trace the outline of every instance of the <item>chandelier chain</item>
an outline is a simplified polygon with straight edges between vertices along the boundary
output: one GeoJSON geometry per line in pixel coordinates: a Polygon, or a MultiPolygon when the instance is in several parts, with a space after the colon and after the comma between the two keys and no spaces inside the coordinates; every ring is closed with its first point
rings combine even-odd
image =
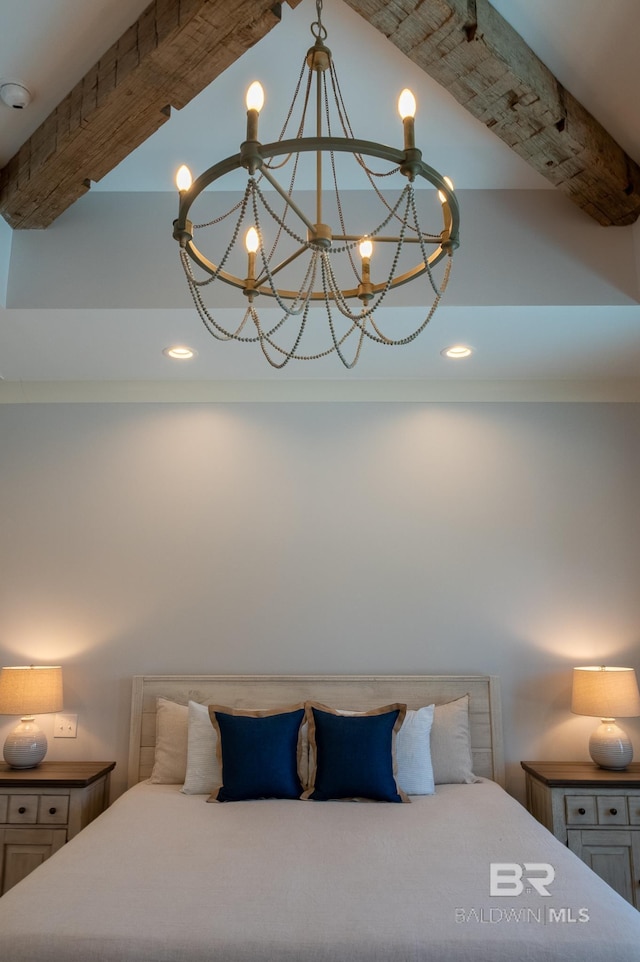
{"type": "MultiPolygon", "coordinates": [[[[281,130],[279,139],[283,138],[293,111],[294,106],[299,93],[305,66],[305,61],[303,61],[298,81],[285,122],[281,130]]],[[[302,113],[297,132],[297,138],[301,137],[303,133],[304,123],[311,90],[311,73],[309,70],[302,113]]],[[[289,207],[285,204],[282,221],[278,221],[279,227],[271,251],[269,259],[274,256],[279,243],[289,207]]],[[[296,153],[289,185],[289,197],[293,192],[294,186],[297,174],[300,154],[296,153]]],[[[265,164],[272,170],[281,169],[290,160],[292,155],[288,154],[280,164],[275,165],[265,164]]]]}
{"type": "Polygon", "coordinates": [[[312,23],[310,29],[313,36],[318,40],[323,41],[327,39],[328,34],[326,29],[322,23],[321,18],[323,5],[322,0],[316,0],[316,12],[317,20],[312,23]]]}
{"type": "MultiPolygon", "coordinates": [[[[309,298],[307,302],[307,309],[304,314],[300,331],[294,345],[291,350],[287,350],[276,344],[271,338],[276,328],[267,334],[261,331],[259,317],[253,306],[249,309],[260,333],[259,338],[264,355],[271,366],[277,369],[282,369],[290,359],[303,360],[317,360],[330,355],[336,350],[345,366],[350,368],[354,366],[359,356],[359,349],[353,361],[349,364],[340,352],[340,348],[354,330],[354,325],[338,340],[334,337],[334,347],[312,355],[301,355],[296,353],[297,346],[300,342],[306,323],[308,309],[311,303],[309,298]],[[284,356],[284,360],[280,363],[275,362],[269,355],[264,346],[265,341],[275,350],[284,356]]],[[[313,262],[314,266],[314,275],[310,283],[315,284],[315,273],[318,257],[318,252],[314,252],[313,262]]],[[[332,325],[332,317],[329,321],[332,325]]]]}
{"type": "Polygon", "coordinates": [[[306,245],[306,240],[289,227],[275,212],[267,200],[264,193],[260,189],[254,179],[252,190],[253,192],[257,193],[265,208],[269,214],[282,228],[287,233],[301,245],[306,245]]]}
{"type": "Polygon", "coordinates": [[[187,251],[181,250],[180,254],[183,267],[187,276],[188,286],[198,314],[210,333],[217,339],[222,341],[233,340],[244,340],[238,336],[245,324],[247,319],[247,313],[234,333],[227,331],[218,324],[209,312],[206,306],[202,300],[200,292],[195,285],[193,276],[186,252],[187,251]]]}
{"type": "MultiPolygon", "coordinates": [[[[327,259],[327,266],[326,276],[339,311],[346,317],[351,320],[371,339],[379,343],[391,344],[402,343],[386,337],[376,328],[377,337],[366,331],[363,322],[373,315],[383,301],[391,287],[397,268],[397,264],[404,241],[404,237],[406,218],[405,216],[397,244],[391,269],[385,286],[374,303],[357,315],[350,311],[347,303],[337,283],[331,263],[327,259]]],[[[407,208],[411,202],[412,185],[408,183],[402,196],[407,195],[407,208]]]]}
{"type": "MultiPolygon", "coordinates": [[[[250,192],[250,186],[248,182],[242,201],[239,204],[241,211],[232,234],[231,240],[221,260],[216,269],[212,272],[208,278],[199,280],[192,273],[193,283],[199,287],[203,287],[208,285],[217,279],[229,256],[231,251],[235,245],[245,214],[250,192]]],[[[197,229],[194,225],[194,230],[197,229]]],[[[238,205],[234,208],[237,209],[238,205]]]]}
{"type": "MultiPolygon", "coordinates": [[[[258,182],[255,180],[253,188],[258,195],[268,213],[278,224],[282,224],[283,229],[295,240],[300,244],[304,246],[309,246],[308,242],[282,222],[269,203],[265,195],[260,189],[258,182]]],[[[388,225],[392,218],[396,213],[404,197],[410,186],[408,183],[404,188],[397,201],[386,218],[376,227],[369,232],[367,236],[374,239],[388,225]]],[[[331,249],[334,254],[346,252],[348,250],[352,250],[358,245],[358,241],[351,241],[339,246],[332,245],[331,249]]],[[[428,238],[438,236],[424,233],[423,236],[428,238]]]]}
{"type": "MultiPolygon", "coordinates": [[[[199,316],[211,334],[220,341],[236,340],[242,343],[256,343],[260,337],[245,337],[239,336],[246,323],[247,319],[251,316],[251,305],[247,310],[239,326],[234,332],[229,332],[213,318],[203,301],[199,291],[191,282],[193,278],[190,266],[183,261],[190,291],[199,316]]],[[[268,333],[270,337],[283,325],[287,318],[286,313],[281,319],[268,333]]]]}
{"type": "MultiPolygon", "coordinates": [[[[341,126],[346,137],[355,138],[344,102],[337,72],[332,60],[329,69],[338,115],[341,121],[341,126]]],[[[376,172],[370,169],[363,159],[361,155],[355,154],[353,155],[365,172],[373,177],[383,178],[396,174],[399,170],[398,166],[394,167],[387,171],[381,172],[376,172]]],[[[372,186],[375,186],[372,181],[372,186]]]]}
{"type": "MultiPolygon", "coordinates": [[[[330,71],[332,87],[339,115],[345,136],[354,138],[354,133],[351,126],[344,102],[340,86],[336,68],[332,61],[330,65],[330,71]]],[[[387,177],[397,173],[399,169],[397,166],[385,172],[374,172],[364,161],[361,155],[355,153],[354,158],[364,171],[371,186],[382,204],[390,210],[390,207],[386,199],[379,189],[374,179],[387,177]]]]}
{"type": "MultiPolygon", "coordinates": [[[[322,262],[324,289],[325,293],[324,300],[331,336],[335,350],[342,363],[348,370],[353,368],[356,364],[359,358],[364,338],[365,329],[363,324],[361,327],[361,331],[354,356],[351,362],[347,361],[342,351],[342,344],[346,337],[341,341],[337,340],[327,289],[327,276],[324,269],[328,267],[328,272],[331,276],[330,285],[332,284],[333,276],[333,272],[328,257],[324,257],[322,262]]],[[[356,324],[355,321],[348,333],[351,334],[355,328],[356,324]]]]}
{"type": "MultiPolygon", "coordinates": [[[[311,258],[303,281],[299,288],[298,295],[289,307],[282,299],[278,291],[270,268],[269,261],[265,256],[262,243],[260,246],[261,258],[271,290],[278,304],[287,316],[298,316],[311,300],[309,295],[315,279],[315,257],[311,258]],[[298,308],[298,303],[302,299],[303,303],[302,307],[298,308]],[[306,297],[303,295],[306,290],[306,297]]],[[[252,192],[253,210],[259,237],[262,237],[256,195],[266,204],[264,197],[255,184],[252,192]]],[[[277,222],[281,224],[281,228],[288,230],[287,226],[276,218],[277,222]]],[[[304,244],[301,238],[300,243],[304,244]]]]}
{"type": "MultiPolygon", "coordinates": [[[[199,297],[199,291],[188,284],[198,313],[208,330],[216,339],[225,341],[233,339],[243,343],[254,343],[260,340],[260,336],[254,337],[240,337],[239,335],[250,315],[254,320],[257,313],[251,304],[235,332],[228,332],[215,321],[199,297]]],[[[345,367],[352,368],[356,363],[359,356],[359,349],[352,362],[347,362],[339,349],[358,325],[363,332],[364,327],[354,322],[351,327],[337,342],[334,337],[334,346],[324,351],[309,355],[300,355],[282,348],[272,341],[272,336],[282,325],[288,316],[286,312],[282,319],[266,334],[262,331],[262,339],[267,340],[270,345],[289,360],[317,360],[327,356],[336,351],[345,367]]],[[[364,332],[370,338],[378,343],[390,346],[402,346],[410,343],[419,336],[431,320],[447,287],[453,259],[449,258],[445,270],[444,278],[439,292],[422,324],[411,334],[402,339],[392,340],[381,334],[372,320],[372,324],[379,336],[374,338],[369,332],[364,332]]],[[[186,252],[180,251],[188,280],[191,269],[186,257],[186,252]]],[[[276,364],[265,352],[265,356],[273,367],[281,368],[285,364],[276,364]]],[[[325,307],[330,314],[330,303],[325,295],[325,307]]],[[[330,323],[333,328],[333,321],[331,316],[330,323]]],[[[298,336],[296,344],[301,340],[298,336]]]]}
{"type": "MultiPolygon", "coordinates": [[[[335,155],[334,151],[329,152],[338,216],[343,235],[347,234],[338,184],[335,162],[335,155]]],[[[326,80],[326,76],[323,74],[323,88],[325,112],[328,135],[331,136],[331,123],[328,94],[326,80]]],[[[348,259],[355,277],[359,283],[360,277],[354,262],[352,254],[353,247],[347,247],[346,251],[348,259]]]]}
{"type": "MultiPolygon", "coordinates": [[[[273,342],[271,335],[265,335],[262,333],[259,318],[254,308],[252,312],[260,337],[260,344],[264,355],[271,366],[277,369],[283,368],[292,358],[296,356],[296,350],[302,338],[306,326],[311,300],[307,299],[301,321],[299,330],[293,346],[290,351],[283,350],[273,342]],[[285,355],[284,360],[278,364],[270,357],[265,347],[265,340],[272,347],[285,355]]],[[[313,271],[313,276],[315,279],[315,265],[313,271]]],[[[315,258],[311,259],[315,262],[315,258]]]]}
{"type": "MultiPolygon", "coordinates": [[[[414,228],[418,234],[420,246],[430,284],[436,296],[440,296],[441,292],[435,283],[428,259],[419,227],[417,212],[415,204],[415,193],[412,188],[410,198],[411,210],[414,222],[414,228]]],[[[450,256],[447,261],[450,265],[450,256]]]]}
{"type": "Polygon", "coordinates": [[[213,226],[223,221],[242,206],[242,199],[230,209],[221,215],[209,221],[193,225],[195,230],[213,226]]]}
{"type": "MultiPolygon", "coordinates": [[[[307,60],[303,59],[300,72],[286,118],[280,132],[278,140],[284,139],[285,133],[292,115],[295,104],[298,97],[307,60]]],[[[311,74],[309,73],[307,81],[304,105],[303,104],[302,116],[295,136],[298,138],[302,136],[305,115],[309,97],[311,85],[311,74]]],[[[276,164],[265,160],[265,166],[272,170],[276,170],[285,166],[291,158],[291,154],[287,154],[282,161],[276,164]]]]}

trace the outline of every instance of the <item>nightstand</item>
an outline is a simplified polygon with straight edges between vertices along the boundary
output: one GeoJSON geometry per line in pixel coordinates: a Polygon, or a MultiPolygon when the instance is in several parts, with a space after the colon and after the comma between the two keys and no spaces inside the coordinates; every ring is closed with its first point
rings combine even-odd
{"type": "Polygon", "coordinates": [[[19,770],[0,764],[0,896],[4,893],[60,848],[107,808],[109,801],[110,774],[116,762],[45,762],[33,769],[19,770]]]}
{"type": "Polygon", "coordinates": [[[627,770],[618,772],[601,769],[591,762],[521,762],[526,775],[526,799],[528,811],[626,899],[640,909],[640,763],[631,763],[627,770]]]}

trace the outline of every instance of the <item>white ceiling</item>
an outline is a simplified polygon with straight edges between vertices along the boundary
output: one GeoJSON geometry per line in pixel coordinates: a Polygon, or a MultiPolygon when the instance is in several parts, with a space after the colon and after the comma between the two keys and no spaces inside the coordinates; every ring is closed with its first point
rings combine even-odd
{"type": "MultiPolygon", "coordinates": [[[[193,311],[154,302],[154,277],[138,270],[139,290],[149,289],[149,306],[96,296],[95,303],[77,305],[71,290],[77,253],[68,249],[67,300],[58,290],[50,305],[40,303],[16,277],[17,253],[9,269],[8,308],[0,311],[0,375],[8,382],[165,381],[180,383],[259,378],[420,379],[503,381],[627,380],[640,378],[639,253],[629,269],[634,285],[610,284],[613,293],[562,295],[553,303],[543,296],[514,293],[507,304],[502,296],[459,297],[444,303],[433,323],[414,345],[392,351],[369,345],[356,371],[347,374],[334,357],[327,366],[293,365],[275,376],[254,348],[218,344],[207,335],[193,311]],[[439,356],[442,346],[465,339],[476,349],[472,360],[455,368],[439,356]],[[199,352],[190,365],[169,363],[160,352],[167,343],[188,342],[199,352]]],[[[418,98],[417,139],[429,164],[451,175],[461,192],[462,256],[453,269],[473,271],[473,251],[463,245],[480,232],[465,230],[465,200],[474,191],[515,190],[551,193],[563,218],[591,233],[595,226],[537,174],[340,0],[325,0],[323,17],[357,136],[400,145],[402,133],[394,106],[400,88],[411,85],[418,98]]],[[[284,2],[282,23],[130,156],[48,230],[64,233],[65,225],[92,217],[97,193],[171,191],[175,168],[185,159],[195,172],[236,151],[244,135],[244,91],[251,79],[262,79],[268,98],[260,120],[262,135],[274,107],[274,140],[303,56],[312,39],[308,26],[315,17],[315,0],[304,0],[294,12],[284,2]]],[[[640,161],[640,108],[637,46],[633,28],[637,19],[637,0],[494,0],[493,4],[559,78],[635,159],[640,161]]],[[[138,16],[148,0],[0,0],[0,80],[20,80],[33,91],[33,104],[23,112],[0,106],[0,164],[5,162],[103,52],[138,16]]],[[[615,232],[625,231],[630,252],[640,239],[637,228],[600,228],[604,250],[615,232]]],[[[0,276],[8,271],[9,228],[0,232],[0,276]]],[[[175,256],[175,286],[183,287],[183,277],[175,256]]],[[[112,266],[110,278],[115,291],[120,281],[112,266]]],[[[536,264],[522,264],[523,280],[536,264]]],[[[494,285],[502,283],[498,263],[494,285]]]]}

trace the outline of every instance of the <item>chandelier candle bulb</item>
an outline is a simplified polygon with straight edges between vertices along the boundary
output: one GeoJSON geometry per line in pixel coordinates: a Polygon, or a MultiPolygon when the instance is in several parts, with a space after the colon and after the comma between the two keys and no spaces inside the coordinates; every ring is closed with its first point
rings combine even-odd
{"type": "Polygon", "coordinates": [[[247,118],[247,131],[246,140],[250,142],[258,140],[258,120],[259,114],[264,104],[264,92],[262,86],[258,81],[254,81],[248,88],[246,96],[247,118]]]}
{"type": "Polygon", "coordinates": [[[365,239],[359,244],[359,250],[362,260],[362,277],[364,283],[370,281],[370,260],[373,250],[373,246],[371,240],[365,239]]]}
{"type": "Polygon", "coordinates": [[[188,166],[182,165],[178,170],[176,176],[176,184],[179,191],[181,193],[189,190],[192,184],[192,176],[188,166]]]}
{"type": "Polygon", "coordinates": [[[251,298],[257,293],[255,290],[255,271],[256,253],[259,247],[259,237],[255,227],[251,227],[247,232],[245,238],[245,245],[248,256],[248,262],[247,277],[244,291],[245,295],[251,298]]]}
{"type": "Polygon", "coordinates": [[[251,227],[247,232],[245,239],[245,245],[248,252],[255,254],[259,247],[259,238],[255,227],[251,227]]]}
{"type": "Polygon", "coordinates": [[[370,260],[373,250],[373,244],[368,238],[364,238],[359,245],[359,251],[362,261],[362,279],[358,289],[358,298],[366,305],[373,296],[373,290],[371,282],[370,267],[370,260]]]}
{"type": "Polygon", "coordinates": [[[415,136],[414,121],[416,109],[416,104],[415,97],[409,89],[405,88],[401,93],[398,102],[398,111],[403,122],[404,132],[404,150],[415,149],[415,136]]]}

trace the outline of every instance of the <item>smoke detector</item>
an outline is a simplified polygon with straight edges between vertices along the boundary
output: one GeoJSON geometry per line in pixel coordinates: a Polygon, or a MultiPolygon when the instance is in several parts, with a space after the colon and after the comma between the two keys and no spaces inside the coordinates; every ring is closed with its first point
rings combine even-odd
{"type": "Polygon", "coordinates": [[[0,99],[8,106],[15,109],[24,109],[30,104],[32,97],[31,93],[28,88],[19,82],[0,82],[0,99]]]}

